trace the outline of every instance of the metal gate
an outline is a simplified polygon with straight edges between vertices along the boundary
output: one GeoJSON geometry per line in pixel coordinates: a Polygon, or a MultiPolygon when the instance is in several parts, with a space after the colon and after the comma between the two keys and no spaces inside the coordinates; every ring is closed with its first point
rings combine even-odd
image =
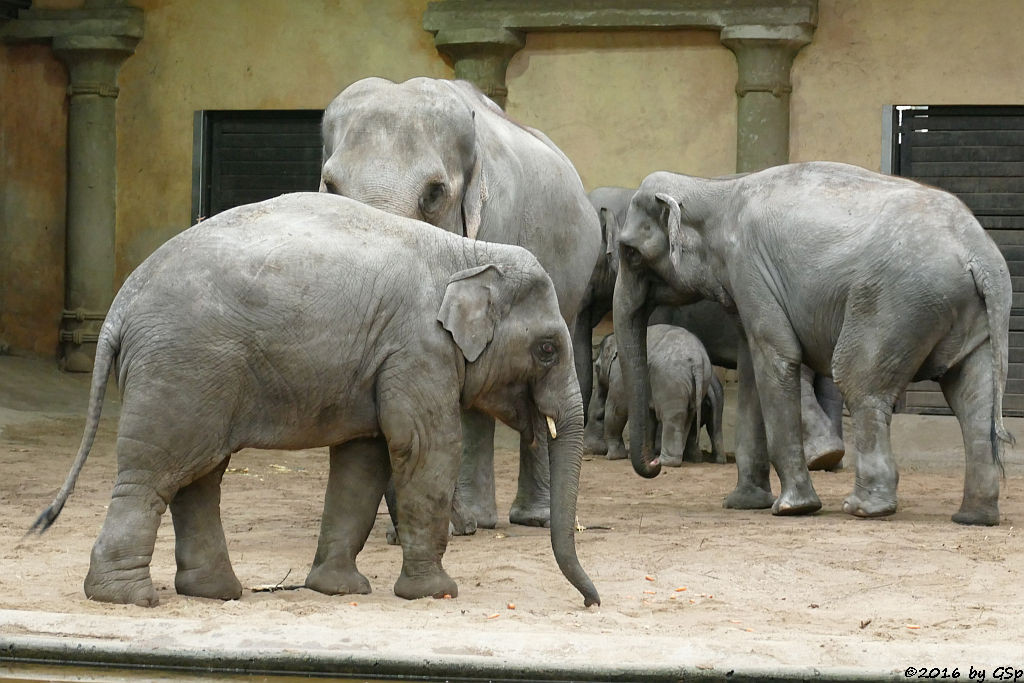
{"type": "MultiPolygon", "coordinates": [[[[1005,415],[1024,416],[1024,106],[901,106],[893,108],[892,172],[947,190],[962,199],[999,246],[1009,266],[1014,291],[1009,336],[1009,373],[1003,409],[1005,415]]],[[[921,413],[950,413],[937,382],[917,382],[908,388],[901,406],[903,411],[921,413]]]]}
{"type": "Polygon", "coordinates": [[[192,220],[209,217],[234,206],[265,200],[285,193],[299,191],[317,191],[319,185],[322,149],[320,126],[323,110],[245,110],[217,111],[205,110],[196,112],[194,122],[192,220]]]}

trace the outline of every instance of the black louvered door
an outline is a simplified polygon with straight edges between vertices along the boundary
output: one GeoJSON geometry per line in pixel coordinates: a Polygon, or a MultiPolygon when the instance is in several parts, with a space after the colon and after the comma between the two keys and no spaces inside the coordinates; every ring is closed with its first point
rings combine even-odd
{"type": "MultiPolygon", "coordinates": [[[[894,172],[949,191],[963,200],[999,246],[1009,266],[1014,292],[1010,327],[1009,374],[1004,409],[1005,415],[1024,416],[1024,106],[928,106],[898,108],[897,137],[894,158],[894,172]]],[[[949,410],[936,382],[921,382],[910,385],[901,408],[908,412],[948,414],[949,410]]]]}
{"type": "Polygon", "coordinates": [[[193,219],[208,217],[235,206],[264,200],[289,192],[318,190],[322,149],[320,129],[322,110],[278,110],[274,111],[205,111],[197,113],[195,125],[193,196],[193,219]]]}

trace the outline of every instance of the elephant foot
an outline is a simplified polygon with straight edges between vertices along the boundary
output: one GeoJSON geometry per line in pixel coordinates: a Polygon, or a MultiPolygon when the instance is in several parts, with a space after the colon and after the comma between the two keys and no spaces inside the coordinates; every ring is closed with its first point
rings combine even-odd
{"type": "Polygon", "coordinates": [[[895,494],[889,496],[871,495],[866,492],[860,493],[856,491],[845,499],[843,505],[843,511],[851,515],[864,518],[880,517],[890,515],[896,512],[897,506],[895,494]]]}
{"type": "Polygon", "coordinates": [[[585,433],[583,441],[583,452],[598,455],[605,455],[608,451],[607,444],[604,439],[598,436],[597,437],[586,434],[585,433]]]}
{"type": "Polygon", "coordinates": [[[772,507],[774,497],[770,490],[766,490],[750,484],[739,484],[726,498],[722,506],[728,509],[763,509],[772,507]]]}
{"type": "Polygon", "coordinates": [[[495,507],[485,509],[480,506],[466,505],[463,509],[458,522],[454,521],[455,514],[453,510],[453,522],[456,524],[456,535],[468,535],[480,528],[492,529],[497,526],[497,511],[495,507]],[[467,531],[466,534],[459,534],[458,528],[468,529],[472,528],[474,531],[467,531]]]}
{"type": "Polygon", "coordinates": [[[453,504],[449,527],[449,536],[463,536],[475,534],[478,527],[478,520],[470,506],[463,504],[456,499],[453,504]]]}
{"type": "Polygon", "coordinates": [[[814,513],[821,509],[822,505],[816,493],[812,490],[803,493],[791,491],[784,492],[776,499],[772,507],[772,514],[779,516],[794,516],[814,513]]]}
{"type": "Polygon", "coordinates": [[[628,454],[624,446],[620,444],[614,444],[607,447],[606,452],[606,460],[623,460],[628,458],[628,454]]]}
{"type": "Polygon", "coordinates": [[[965,504],[962,504],[958,512],[952,516],[952,520],[958,524],[988,526],[997,526],[1000,522],[998,504],[988,505],[978,505],[969,507],[965,504]]]}
{"type": "Polygon", "coordinates": [[[145,607],[154,607],[160,602],[151,580],[148,567],[126,570],[114,570],[106,572],[99,572],[90,567],[83,586],[86,597],[94,601],[122,604],[133,604],[145,607]]]}
{"type": "Polygon", "coordinates": [[[203,567],[178,570],[175,577],[175,589],[178,594],[199,597],[224,600],[235,600],[241,597],[242,587],[230,566],[214,569],[203,567]]]}
{"type": "Polygon", "coordinates": [[[550,527],[550,504],[522,504],[517,501],[515,501],[510,509],[509,518],[510,523],[526,526],[541,527],[550,527]]]}
{"type": "Polygon", "coordinates": [[[389,522],[386,531],[386,544],[394,546],[400,545],[400,542],[397,530],[393,523],[389,522]]]}
{"type": "Polygon", "coordinates": [[[714,451],[702,451],[703,462],[707,463],[722,464],[727,464],[727,458],[724,452],[712,450],[714,451]]]}
{"type": "Polygon", "coordinates": [[[354,565],[340,566],[323,563],[312,567],[305,581],[305,587],[323,594],[332,595],[359,594],[368,594],[372,592],[368,579],[357,570],[354,565]]]}
{"type": "Polygon", "coordinates": [[[807,468],[812,471],[824,470],[834,471],[840,468],[845,452],[845,447],[841,439],[832,436],[807,442],[804,449],[807,468]]]}
{"type": "Polygon", "coordinates": [[[407,599],[417,599],[426,597],[443,598],[448,597],[455,598],[458,594],[457,584],[440,567],[429,573],[410,576],[403,565],[402,571],[394,587],[394,593],[399,597],[407,599]]]}
{"type": "Polygon", "coordinates": [[[657,460],[662,466],[671,467],[681,467],[684,460],[684,456],[680,454],[671,454],[663,451],[657,458],[657,460]]]}

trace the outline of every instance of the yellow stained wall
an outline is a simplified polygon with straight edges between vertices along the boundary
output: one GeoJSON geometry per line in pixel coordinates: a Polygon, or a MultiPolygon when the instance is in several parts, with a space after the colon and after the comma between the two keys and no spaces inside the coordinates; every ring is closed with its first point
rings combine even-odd
{"type": "MultiPolygon", "coordinates": [[[[438,55],[420,22],[427,0],[133,0],[145,13],[145,36],[121,70],[118,108],[117,283],[159,244],[188,225],[191,203],[193,111],[200,109],[321,108],[349,82],[374,74],[399,80],[418,75],[451,78],[452,70],[438,55]]],[[[587,189],[606,184],[636,185],[648,172],[664,169],[711,176],[735,170],[736,62],[714,32],[533,34],[508,66],[509,114],[548,133],[575,162],[587,189]]],[[[795,160],[834,159],[879,169],[883,104],[1024,103],[1024,43],[1018,35],[1024,23],[1024,3],[1019,0],[819,0],[820,20],[813,43],[798,53],[793,71],[791,157],[795,160]]],[[[0,338],[17,351],[53,356],[63,295],[64,168],[66,113],[64,68],[45,45],[0,46],[0,338]]],[[[34,0],[36,9],[76,7],[80,0],[34,0]]]]}

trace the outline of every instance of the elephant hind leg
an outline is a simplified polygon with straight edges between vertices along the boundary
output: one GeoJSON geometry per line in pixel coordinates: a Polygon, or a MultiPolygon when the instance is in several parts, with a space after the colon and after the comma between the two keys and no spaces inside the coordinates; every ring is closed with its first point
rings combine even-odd
{"type": "Polygon", "coordinates": [[[959,420],[964,440],[966,459],[964,492],[960,510],[952,516],[954,522],[971,525],[999,525],[998,497],[1001,472],[995,450],[998,446],[993,435],[992,422],[994,411],[993,382],[990,344],[986,342],[973,351],[958,365],[948,371],[939,381],[947,401],[959,420]]]}
{"type": "MultiPolygon", "coordinates": [[[[331,447],[329,475],[318,545],[313,564],[305,583],[306,587],[325,594],[368,594],[371,590],[369,582],[356,568],[355,558],[362,549],[373,527],[379,505],[391,476],[388,447],[384,438],[355,440],[331,447]]],[[[399,537],[403,537],[406,531],[403,527],[399,532],[399,537]]]]}
{"type": "Polygon", "coordinates": [[[231,457],[225,457],[210,471],[179,490],[170,505],[175,535],[175,552],[177,567],[175,587],[178,594],[226,600],[239,599],[242,589],[230,563],[220,512],[221,480],[231,457]]]}
{"type": "Polygon", "coordinates": [[[143,441],[120,435],[117,443],[118,463],[133,463],[132,469],[121,465],[117,474],[105,520],[91,551],[90,567],[84,582],[84,591],[88,598],[103,602],[154,606],[160,602],[151,580],[150,565],[161,517],[176,486],[162,479],[154,470],[170,457],[166,450],[143,441]]]}

